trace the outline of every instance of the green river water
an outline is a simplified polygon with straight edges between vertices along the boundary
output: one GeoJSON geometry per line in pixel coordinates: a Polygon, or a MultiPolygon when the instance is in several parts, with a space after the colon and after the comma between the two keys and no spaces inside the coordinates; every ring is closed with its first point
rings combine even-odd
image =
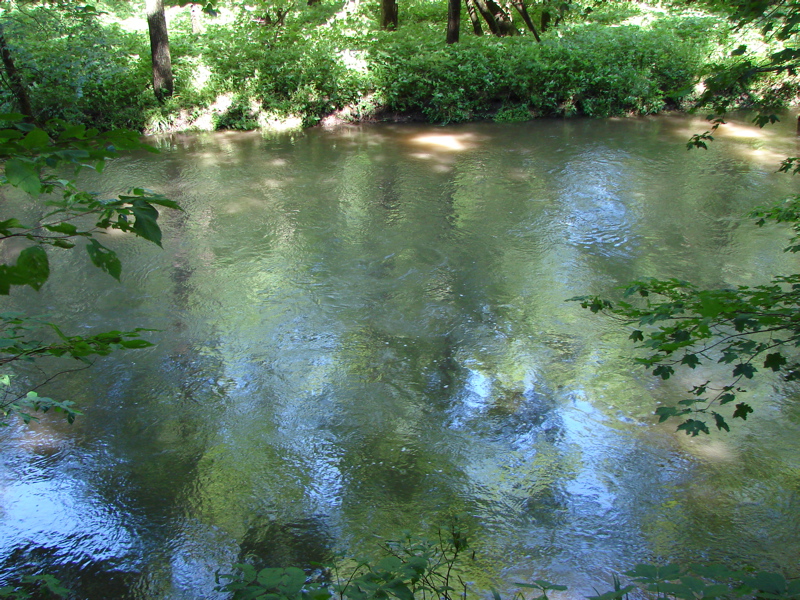
{"type": "MultiPolygon", "coordinates": [[[[280,134],[230,133],[167,136],[153,140],[162,153],[117,159],[86,185],[110,196],[140,185],[179,201],[186,212],[164,212],[164,249],[120,235],[108,239],[124,260],[121,285],[91,266],[83,251],[53,255],[53,277],[41,292],[17,290],[2,305],[53,316],[75,333],[149,326],[154,347],[103,358],[92,369],[56,379],[42,394],[77,400],[85,414],[71,426],[50,414],[33,426],[13,425],[0,432],[0,583],[32,566],[59,575],[85,598],[211,599],[215,572],[250,554],[260,564],[306,566],[342,554],[367,554],[403,529],[429,534],[457,517],[472,531],[475,581],[483,586],[540,577],[571,586],[559,599],[607,589],[612,573],[647,560],[707,560],[797,571],[800,546],[800,415],[795,391],[766,376],[748,393],[757,413],[730,433],[690,439],[652,417],[655,407],[710,377],[709,370],[686,371],[664,383],[632,364],[629,331],[564,300],[579,294],[606,293],[638,276],[681,277],[706,286],[762,283],[772,274],[797,272],[797,256],[780,253],[788,235],[779,226],[757,228],[744,216],[749,209],[792,192],[792,177],[774,173],[782,157],[799,154],[790,124],[762,130],[741,123],[727,127],[708,151],[685,151],[687,137],[706,128],[701,120],[664,116],[653,119],[544,121],[447,127],[384,125],[280,134]]],[[[15,209],[34,220],[32,207],[15,209]]]]}

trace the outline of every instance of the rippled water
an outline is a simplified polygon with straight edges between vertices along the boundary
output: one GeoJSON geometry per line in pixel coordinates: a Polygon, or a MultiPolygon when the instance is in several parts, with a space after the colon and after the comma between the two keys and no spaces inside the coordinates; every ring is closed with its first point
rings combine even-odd
{"type": "Polygon", "coordinates": [[[800,411],[780,382],[768,378],[750,392],[757,414],[730,434],[690,440],[652,418],[656,404],[709,377],[699,370],[662,382],[633,367],[626,331],[563,300],[578,294],[605,293],[638,276],[677,276],[705,285],[755,284],[775,273],[796,270],[796,258],[778,252],[786,237],[778,228],[757,229],[743,216],[751,207],[791,191],[791,177],[773,174],[782,156],[798,154],[789,127],[766,130],[732,124],[708,152],[686,152],[685,140],[705,125],[682,117],[643,120],[549,121],[510,125],[480,124],[459,127],[375,126],[264,137],[254,132],[175,136],[155,140],[163,153],[120,159],[88,184],[107,195],[144,185],[179,201],[186,212],[164,214],[164,250],[118,235],[108,241],[124,259],[123,283],[117,284],[77,252],[54,256],[54,277],[40,293],[17,291],[5,304],[55,316],[76,332],[151,326],[156,347],[101,359],[93,369],[57,379],[44,393],[78,400],[85,413],[72,427],[56,418],[0,431],[0,579],[33,564],[58,575],[88,598],[213,598],[214,572],[250,554],[259,564],[307,566],[342,553],[367,554],[402,529],[428,533],[458,517],[473,532],[476,581],[515,581],[534,576],[570,585],[567,599],[609,583],[611,573],[639,561],[660,559],[746,561],[765,567],[796,564],[800,549],[800,411]]]}

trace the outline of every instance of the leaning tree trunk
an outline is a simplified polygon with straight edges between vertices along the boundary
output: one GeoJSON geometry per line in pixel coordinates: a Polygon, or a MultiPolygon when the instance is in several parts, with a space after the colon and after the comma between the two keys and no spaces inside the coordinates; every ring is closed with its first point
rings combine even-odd
{"type": "Polygon", "coordinates": [[[511,35],[515,35],[519,33],[511,20],[510,14],[503,9],[498,3],[493,0],[485,0],[485,3],[488,9],[494,16],[498,26],[498,35],[502,36],[511,35]]]}
{"type": "Polygon", "coordinates": [[[398,8],[396,0],[381,0],[381,28],[387,30],[396,30],[398,26],[398,8]]]}
{"type": "Polygon", "coordinates": [[[446,39],[446,44],[458,43],[460,30],[460,14],[461,0],[448,0],[448,21],[446,39]]]}
{"type": "Polygon", "coordinates": [[[516,9],[520,14],[527,27],[531,31],[535,38],[537,42],[541,42],[539,34],[527,11],[526,7],[523,0],[511,0],[511,3],[516,9]]]}
{"type": "Polygon", "coordinates": [[[153,87],[156,98],[160,101],[173,95],[173,79],[167,27],[163,0],[146,0],[146,8],[151,50],[153,73],[153,87]]]}
{"type": "Polygon", "coordinates": [[[0,57],[9,80],[12,93],[19,107],[21,113],[31,119],[34,117],[26,87],[11,55],[5,38],[3,25],[0,22],[0,57]]]}
{"type": "Polygon", "coordinates": [[[485,0],[473,0],[479,12],[486,22],[493,35],[501,35],[499,27],[494,15],[487,6],[485,0]]]}
{"type": "Polygon", "coordinates": [[[467,10],[475,35],[480,36],[484,35],[482,29],[478,15],[478,13],[473,0],[464,0],[467,10]]]}

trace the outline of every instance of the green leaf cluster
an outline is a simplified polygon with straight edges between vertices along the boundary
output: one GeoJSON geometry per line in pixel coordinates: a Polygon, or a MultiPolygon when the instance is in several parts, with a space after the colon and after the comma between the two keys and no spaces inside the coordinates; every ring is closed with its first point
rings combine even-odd
{"type": "MultiPolygon", "coordinates": [[[[468,546],[465,534],[454,528],[434,542],[406,534],[401,540],[387,542],[383,547],[384,555],[378,558],[358,561],[345,567],[327,566],[310,575],[296,567],[269,567],[259,570],[247,563],[234,565],[235,574],[217,575],[218,591],[231,593],[232,600],[371,600],[375,599],[422,600],[450,600],[487,597],[482,590],[477,590],[463,580],[459,573],[464,562],[475,560],[475,553],[464,553],[468,546]]],[[[757,571],[753,569],[733,570],[725,566],[710,564],[677,565],[637,564],[623,575],[629,580],[625,586],[618,576],[613,577],[611,590],[588,596],[587,600],[629,600],[634,597],[652,600],[708,600],[717,598],[751,600],[795,600],[800,598],[800,579],[788,579],[780,572],[757,571]]],[[[529,582],[515,582],[511,600],[549,600],[549,593],[566,591],[568,587],[541,579],[534,579],[529,582]]],[[[501,592],[491,587],[492,600],[503,600],[501,592]]]]}
{"type": "Polygon", "coordinates": [[[60,580],[49,574],[39,574],[35,575],[26,575],[22,577],[18,584],[11,584],[0,587],[0,598],[12,600],[27,600],[43,597],[42,594],[48,594],[44,597],[51,597],[66,598],[70,596],[71,591],[63,586],[60,580]]]}
{"type": "Polygon", "coordinates": [[[680,103],[680,93],[698,79],[709,39],[692,36],[682,37],[680,30],[667,27],[650,28],[635,26],[608,27],[599,25],[585,25],[562,31],[559,37],[549,36],[537,45],[522,37],[491,40],[467,37],[457,44],[444,47],[435,35],[417,38],[392,38],[370,49],[371,63],[380,93],[390,110],[422,113],[427,120],[446,123],[472,120],[495,114],[498,104],[507,108],[499,113],[500,121],[511,108],[528,112],[528,116],[568,116],[576,114],[599,117],[633,114],[651,114],[680,103]]]}
{"type": "MultiPolygon", "coordinates": [[[[10,185],[38,198],[42,195],[48,210],[38,223],[24,223],[12,216],[0,216],[0,242],[15,239],[26,245],[14,259],[0,265],[0,295],[9,295],[15,287],[28,286],[38,291],[49,279],[51,272],[48,251],[75,248],[79,240],[84,240],[90,262],[119,281],[123,266],[114,250],[103,245],[98,238],[111,229],[129,233],[161,246],[162,237],[157,206],[178,209],[176,202],[139,187],[115,199],[102,199],[77,187],[74,180],[62,178],[69,167],[75,173],[86,167],[101,172],[107,160],[117,157],[120,151],[145,148],[134,131],[115,131],[102,133],[97,130],[56,120],[49,123],[46,129],[28,122],[20,114],[0,114],[0,157],[4,162],[0,185],[10,185]]],[[[69,357],[88,364],[94,357],[107,355],[114,350],[144,348],[152,344],[141,337],[144,329],[123,332],[117,331],[75,336],[66,335],[57,325],[42,318],[16,313],[2,313],[0,317],[0,365],[10,365],[17,361],[33,361],[46,357],[69,357]]],[[[78,412],[71,408],[71,403],[38,397],[35,392],[10,392],[7,385],[4,399],[0,403],[4,425],[11,413],[17,413],[26,421],[31,420],[30,411],[63,410],[71,422],[78,412]]]]}
{"type": "Polygon", "coordinates": [[[750,571],[730,569],[720,565],[694,564],[687,566],[672,564],[662,566],[649,564],[637,564],[633,569],[624,573],[632,583],[623,587],[615,577],[614,590],[590,597],[586,600],[614,600],[642,595],[657,600],[700,600],[716,598],[761,598],[773,600],[791,600],[800,597],[800,579],[788,580],[780,573],[762,571],[754,574],[750,571]]]}
{"type": "MultiPolygon", "coordinates": [[[[727,417],[719,410],[727,404],[734,407],[730,418],[745,420],[754,411],[747,401],[736,402],[745,391],[744,384],[762,370],[780,374],[787,381],[800,380],[800,359],[796,350],[800,345],[800,274],[777,276],[767,285],[705,290],[678,279],[645,279],[633,282],[624,288],[623,299],[615,303],[599,297],[578,297],[571,299],[592,312],[605,312],[634,327],[629,337],[636,342],[644,355],[634,360],[664,380],[669,379],[678,367],[693,369],[709,364],[728,365],[729,381],[715,385],[708,381],[691,388],[689,397],[681,400],[676,405],[659,407],[656,412],[661,422],[674,417],[685,418],[677,428],[692,436],[710,432],[709,419],[718,430],[730,431],[727,417]]],[[[796,251],[800,234],[800,198],[793,198],[772,208],[755,210],[752,214],[759,226],[771,221],[790,222],[795,233],[787,250],[796,251]]]]}
{"type": "MultiPolygon", "coordinates": [[[[377,560],[363,560],[343,570],[334,565],[325,570],[331,578],[309,578],[302,570],[295,568],[265,568],[259,571],[249,564],[234,565],[238,573],[217,576],[217,591],[232,592],[234,600],[329,600],[332,596],[340,600],[435,600],[455,600],[456,584],[465,591],[466,585],[458,576],[458,565],[468,545],[465,533],[457,527],[453,527],[445,534],[440,532],[438,540],[434,542],[405,533],[400,540],[386,542],[383,548],[385,555],[377,560]]],[[[567,589],[560,586],[549,589],[567,589]]]]}
{"type": "MultiPolygon", "coordinates": [[[[485,598],[489,595],[461,577],[462,567],[475,561],[475,552],[466,553],[470,546],[466,535],[457,525],[440,532],[436,539],[415,537],[406,531],[399,540],[384,542],[382,556],[358,561],[347,560],[331,565],[319,565],[311,574],[295,566],[258,568],[248,563],[233,564],[234,573],[216,575],[216,592],[228,593],[231,600],[465,600],[485,598]]],[[[637,564],[624,574],[626,585],[615,573],[611,590],[597,591],[586,600],[630,600],[634,598],[649,600],[800,600],[800,579],[787,579],[780,571],[760,571],[750,568],[735,570],[716,564],[637,564]]],[[[44,589],[61,598],[70,594],[53,575],[25,576],[19,584],[0,588],[0,598],[26,599],[32,597],[31,590],[44,589]]],[[[539,578],[526,582],[516,582],[510,600],[550,600],[550,592],[565,592],[568,587],[539,578]]],[[[503,600],[503,594],[490,586],[492,600],[503,600]]]]}
{"type": "Polygon", "coordinates": [[[58,168],[72,167],[75,173],[85,167],[101,172],[107,160],[119,156],[119,151],[147,148],[133,131],[116,131],[101,133],[96,129],[88,129],[82,125],[72,126],[62,121],[52,121],[48,131],[25,121],[22,114],[0,114],[0,123],[6,127],[0,130],[0,159],[5,159],[0,185],[12,185],[31,195],[50,194],[47,204],[50,209],[40,223],[24,224],[14,217],[0,221],[0,242],[13,238],[25,239],[32,244],[21,252],[14,265],[0,265],[0,294],[8,294],[12,286],[28,285],[38,290],[49,278],[49,264],[45,247],[73,248],[78,238],[88,239],[87,251],[93,263],[119,280],[121,266],[114,252],[101,244],[95,236],[111,229],[132,233],[161,246],[161,231],[157,222],[159,214],[155,206],[178,209],[175,202],[143,189],[134,189],[130,194],[107,200],[77,188],[73,180],[64,179],[55,174],[58,168]]]}
{"type": "Polygon", "coordinates": [[[306,587],[306,575],[304,571],[296,567],[280,568],[265,568],[257,571],[252,565],[245,563],[232,565],[239,572],[234,575],[217,575],[217,584],[221,583],[224,578],[228,582],[218,586],[218,590],[232,593],[233,600],[251,600],[258,598],[265,600],[298,600],[305,598],[320,600],[328,599],[329,595],[318,586],[306,587]]]}

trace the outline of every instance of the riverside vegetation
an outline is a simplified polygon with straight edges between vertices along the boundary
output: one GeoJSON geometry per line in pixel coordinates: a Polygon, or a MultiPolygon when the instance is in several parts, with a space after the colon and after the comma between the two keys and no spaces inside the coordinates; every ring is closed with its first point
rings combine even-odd
{"type": "MultiPolygon", "coordinates": [[[[496,589],[478,590],[462,577],[462,569],[476,553],[470,549],[467,536],[455,525],[431,538],[419,538],[405,532],[401,538],[384,542],[380,558],[344,561],[340,564],[321,565],[311,575],[296,567],[270,567],[258,569],[248,563],[233,564],[234,573],[217,573],[217,588],[208,591],[228,593],[231,600],[466,600],[491,596],[492,600],[503,600],[503,594],[496,589]]],[[[623,574],[625,581],[614,575],[609,590],[597,591],[585,600],[628,600],[632,598],[646,598],[654,600],[700,600],[716,598],[750,600],[794,600],[800,596],[800,579],[787,580],[782,573],[750,569],[735,570],[719,565],[639,564],[623,574]]],[[[71,598],[73,593],[50,574],[27,575],[19,583],[0,588],[0,597],[21,600],[44,597],[71,598]]],[[[504,595],[511,600],[549,600],[553,593],[565,592],[568,587],[544,580],[535,579],[528,582],[515,582],[511,585],[518,591],[504,595]]]]}
{"type": "MultiPolygon", "coordinates": [[[[113,251],[98,241],[106,229],[128,232],[160,245],[157,207],[180,209],[176,203],[140,187],[111,200],[100,199],[64,177],[64,167],[101,169],[120,150],[142,148],[135,133],[119,127],[153,131],[201,127],[246,129],[292,117],[309,126],[333,114],[352,121],[402,115],[446,123],[482,118],[512,121],[544,116],[649,114],[698,102],[711,106],[717,115],[736,105],[759,107],[761,125],[775,119],[769,110],[795,98],[797,6],[792,3],[713,3],[656,7],[618,2],[544,4],[528,7],[539,30],[520,31],[512,24],[493,36],[443,37],[442,3],[401,4],[400,18],[385,7],[364,3],[223,2],[174,8],[170,25],[169,69],[154,75],[157,40],[146,40],[137,6],[111,1],[89,5],[65,0],[58,2],[8,2],[0,10],[0,46],[5,72],[0,153],[5,161],[4,183],[46,201],[36,223],[5,215],[0,232],[11,256],[0,268],[0,293],[8,295],[16,285],[39,289],[51,275],[48,252],[71,250],[82,239],[91,262],[118,280],[122,266],[113,251]]],[[[651,351],[639,361],[665,379],[678,367],[694,368],[705,360],[733,364],[730,382],[702,384],[691,390],[691,398],[658,410],[659,418],[688,417],[678,427],[690,434],[709,433],[706,416],[722,431],[730,428],[718,406],[733,403],[760,366],[797,380],[800,367],[792,353],[800,338],[797,315],[800,275],[777,276],[770,285],[732,290],[699,290],[679,280],[633,282],[625,292],[645,299],[643,308],[596,297],[579,299],[586,308],[638,323],[630,337],[651,351]]],[[[218,591],[240,598],[298,599],[465,598],[473,592],[457,573],[468,552],[464,536],[455,528],[433,543],[409,538],[385,544],[383,558],[309,575],[295,567],[257,569],[244,563],[232,575],[220,575],[218,591]]],[[[800,597],[799,581],[777,573],[735,571],[716,566],[638,566],[626,574],[631,584],[614,579],[612,589],[591,598],[607,600],[641,594],[658,598],[746,597],[775,599],[800,597]]],[[[141,328],[75,337],[58,326],[25,314],[2,314],[2,364],[35,363],[43,358],[72,358],[84,364],[113,350],[148,347],[141,328]]],[[[33,382],[2,376],[4,415],[32,419],[38,410],[62,410],[70,421],[81,413],[66,399],[40,398],[33,382]]],[[[52,574],[33,574],[0,589],[0,597],[20,598],[70,594],[52,574]]],[[[759,225],[771,220],[799,225],[800,199],[756,212],[759,225]]],[[[537,579],[520,585],[542,600],[564,587],[537,579]]],[[[739,401],[731,416],[745,420],[753,408],[739,401]]],[[[696,136],[689,144],[703,148],[714,130],[696,136]]],[[[798,158],[789,157],[781,170],[797,172],[798,158]]],[[[163,18],[163,5],[146,7],[163,18]]],[[[500,9],[509,23],[511,9],[500,9]]]]}
{"type": "MultiPolygon", "coordinates": [[[[381,6],[364,1],[300,3],[295,0],[220,0],[212,4],[167,6],[168,25],[160,1],[149,8],[164,21],[151,48],[159,57],[154,70],[143,5],[111,0],[89,4],[64,0],[60,2],[8,2],[1,10],[8,82],[0,91],[0,101],[43,122],[55,117],[101,129],[124,128],[152,131],[184,129],[248,129],[290,119],[307,126],[333,114],[346,121],[410,118],[445,124],[478,119],[518,121],[540,116],[592,116],[644,115],[689,106],[702,91],[696,84],[716,73],[729,74],[771,61],[770,57],[785,50],[783,41],[761,34],[756,24],[731,22],[737,6],[724,3],[675,3],[653,6],[640,3],[585,0],[561,3],[553,1],[531,4],[526,12],[537,30],[536,37],[521,22],[511,21],[511,8],[489,2],[509,23],[497,36],[464,31],[457,43],[445,43],[446,3],[427,0],[402,3],[396,27],[381,27],[381,6]]],[[[777,106],[794,98],[794,73],[763,71],[746,78],[735,76],[724,96],[736,104],[777,106]]]]}

